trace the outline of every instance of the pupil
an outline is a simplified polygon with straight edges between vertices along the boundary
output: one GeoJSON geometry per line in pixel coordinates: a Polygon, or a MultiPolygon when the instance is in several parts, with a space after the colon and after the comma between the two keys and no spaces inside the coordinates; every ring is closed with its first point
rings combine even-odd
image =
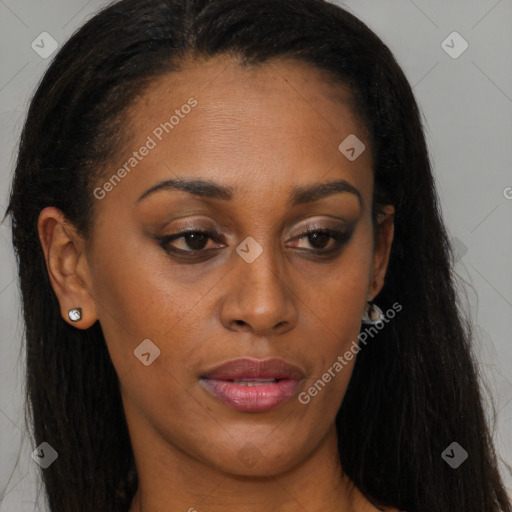
{"type": "Polygon", "coordinates": [[[325,247],[328,243],[330,236],[329,234],[325,233],[314,233],[308,236],[309,240],[312,246],[316,248],[325,248],[325,247]],[[315,244],[316,241],[317,245],[319,240],[320,242],[320,247],[317,247],[315,244]]]}
{"type": "Polygon", "coordinates": [[[190,233],[186,235],[187,243],[187,245],[193,249],[201,250],[202,249],[206,246],[207,239],[208,237],[201,233],[190,233]]]}

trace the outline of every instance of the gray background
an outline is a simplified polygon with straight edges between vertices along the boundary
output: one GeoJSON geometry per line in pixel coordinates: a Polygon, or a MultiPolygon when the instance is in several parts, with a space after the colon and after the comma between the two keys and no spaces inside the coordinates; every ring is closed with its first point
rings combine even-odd
{"type": "MultiPolygon", "coordinates": [[[[457,248],[459,259],[457,266],[461,289],[465,290],[467,309],[475,322],[477,336],[475,343],[480,367],[485,376],[488,395],[494,398],[497,415],[495,442],[498,453],[510,464],[512,460],[512,275],[510,268],[512,254],[512,0],[352,0],[342,4],[369,25],[390,47],[411,83],[425,118],[425,127],[447,228],[457,248]],[[442,42],[456,30],[470,46],[457,58],[453,58],[443,49],[442,42]]],[[[5,209],[14,165],[15,149],[31,94],[51,59],[42,59],[30,46],[42,32],[48,32],[60,45],[87,19],[106,2],[98,0],[0,0],[0,107],[1,115],[0,208],[5,209]]],[[[0,360],[0,490],[7,487],[7,493],[0,506],[0,512],[46,510],[41,496],[37,505],[38,467],[30,456],[33,449],[23,423],[23,376],[22,325],[9,228],[5,223],[0,228],[0,338],[2,353],[0,360]],[[19,454],[19,462],[11,477],[19,454]]],[[[460,51],[462,41],[452,37],[444,44],[451,53],[460,51]]],[[[501,466],[508,488],[512,490],[512,474],[501,466]]]]}

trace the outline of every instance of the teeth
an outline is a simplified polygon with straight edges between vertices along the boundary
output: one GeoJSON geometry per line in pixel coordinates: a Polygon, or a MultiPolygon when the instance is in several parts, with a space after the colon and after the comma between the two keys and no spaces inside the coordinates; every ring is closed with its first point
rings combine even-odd
{"type": "Polygon", "coordinates": [[[239,379],[233,380],[236,382],[271,382],[276,380],[278,379],[272,378],[241,378],[243,379],[239,379]]]}
{"type": "Polygon", "coordinates": [[[253,386],[262,385],[270,383],[277,382],[277,379],[258,379],[254,378],[256,379],[251,379],[233,380],[233,382],[239,385],[249,386],[253,386]]]}
{"type": "Polygon", "coordinates": [[[239,385],[246,386],[260,386],[266,384],[263,382],[248,382],[236,381],[232,381],[235,383],[239,385]]]}

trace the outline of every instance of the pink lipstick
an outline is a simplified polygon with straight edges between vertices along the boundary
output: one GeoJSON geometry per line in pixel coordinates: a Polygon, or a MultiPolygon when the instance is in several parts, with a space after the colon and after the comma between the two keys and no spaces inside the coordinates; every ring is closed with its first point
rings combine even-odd
{"type": "Polygon", "coordinates": [[[235,409],[246,412],[262,412],[273,409],[287,402],[294,394],[304,374],[298,367],[287,363],[281,359],[273,359],[261,360],[246,358],[242,358],[229,361],[204,374],[200,379],[205,389],[214,396],[235,409]]]}

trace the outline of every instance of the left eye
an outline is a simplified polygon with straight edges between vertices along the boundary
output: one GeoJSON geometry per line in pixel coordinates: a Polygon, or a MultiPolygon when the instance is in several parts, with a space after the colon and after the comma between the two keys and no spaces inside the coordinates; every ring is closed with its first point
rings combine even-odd
{"type": "MultiPolygon", "coordinates": [[[[307,239],[309,244],[314,248],[311,249],[305,248],[305,250],[316,252],[329,252],[330,250],[334,250],[347,242],[350,236],[349,232],[330,229],[318,229],[314,230],[308,231],[298,236],[295,240],[307,239]],[[335,240],[331,248],[327,249],[326,248],[330,240],[335,240]]],[[[298,245],[294,242],[292,247],[298,247],[298,245]]]]}

